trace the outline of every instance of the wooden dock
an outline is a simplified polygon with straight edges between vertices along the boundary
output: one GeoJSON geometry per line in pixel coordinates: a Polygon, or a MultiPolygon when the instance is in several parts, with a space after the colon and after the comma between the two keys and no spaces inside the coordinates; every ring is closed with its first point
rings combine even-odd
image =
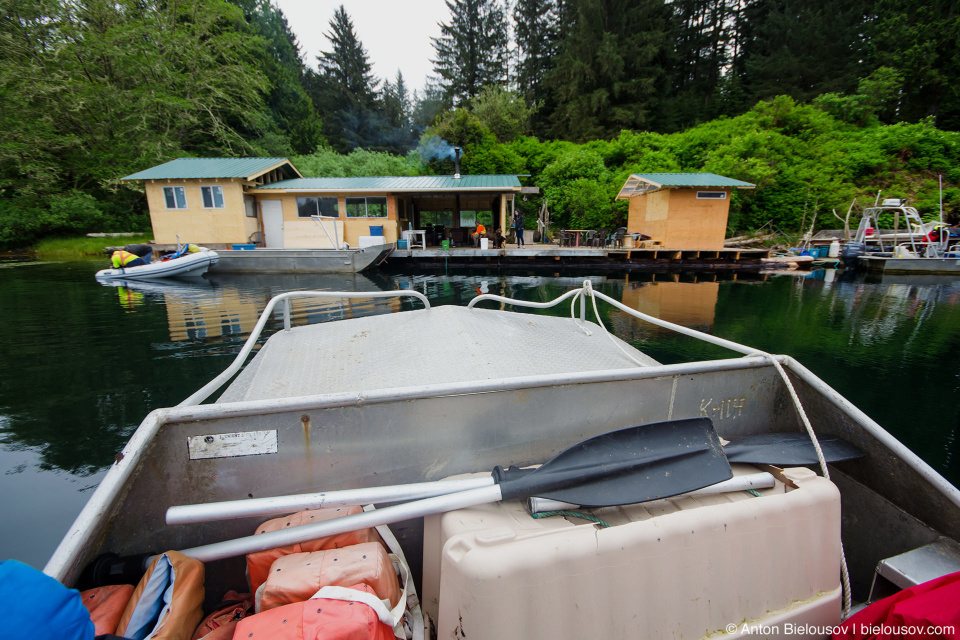
{"type": "Polygon", "coordinates": [[[789,268],[786,261],[781,267],[778,262],[771,262],[769,250],[745,249],[702,250],[671,250],[655,248],[612,249],[608,248],[575,248],[532,244],[525,248],[483,249],[468,247],[445,250],[438,248],[395,250],[387,257],[385,264],[395,268],[439,269],[460,268],[553,270],[582,269],[604,270],[621,272],[640,271],[719,270],[755,270],[778,268],[789,268]]]}

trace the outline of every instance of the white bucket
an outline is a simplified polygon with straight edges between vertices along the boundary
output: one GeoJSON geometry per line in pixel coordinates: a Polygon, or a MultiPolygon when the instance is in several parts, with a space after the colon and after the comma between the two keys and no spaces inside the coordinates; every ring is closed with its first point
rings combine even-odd
{"type": "Polygon", "coordinates": [[[487,238],[481,238],[480,241],[480,249],[485,250],[489,249],[489,239],[487,238]]]}

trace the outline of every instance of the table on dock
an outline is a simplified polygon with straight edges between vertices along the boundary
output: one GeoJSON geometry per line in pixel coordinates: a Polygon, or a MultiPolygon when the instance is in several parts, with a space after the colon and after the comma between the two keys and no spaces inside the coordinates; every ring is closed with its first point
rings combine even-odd
{"type": "Polygon", "coordinates": [[[595,230],[589,229],[565,229],[564,232],[575,234],[575,242],[574,246],[578,248],[581,244],[581,234],[591,232],[595,230]]]}
{"type": "Polygon", "coordinates": [[[422,250],[426,248],[425,239],[426,234],[425,230],[404,230],[402,233],[402,238],[408,241],[408,248],[413,248],[414,244],[419,244],[422,250]],[[413,241],[415,238],[419,238],[418,242],[413,241]]]}

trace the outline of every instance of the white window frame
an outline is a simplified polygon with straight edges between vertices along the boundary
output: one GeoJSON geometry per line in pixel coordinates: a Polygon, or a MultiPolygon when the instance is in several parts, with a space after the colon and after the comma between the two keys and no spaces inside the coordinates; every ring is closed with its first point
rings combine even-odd
{"type": "Polygon", "coordinates": [[[722,200],[726,199],[727,195],[726,191],[697,191],[697,199],[701,199],[722,200]]]}
{"type": "Polygon", "coordinates": [[[162,191],[165,207],[168,210],[184,210],[188,208],[186,200],[185,190],[185,186],[162,186],[162,191]],[[168,192],[169,189],[174,202],[178,206],[171,207],[169,205],[169,201],[167,196],[168,192]],[[176,198],[178,193],[181,198],[176,198]],[[182,203],[182,206],[179,206],[182,203]]]}
{"type": "Polygon", "coordinates": [[[201,200],[203,209],[225,209],[225,203],[223,195],[223,189],[221,185],[201,185],[201,200]],[[206,190],[209,190],[211,206],[207,206],[206,190]],[[216,194],[219,194],[219,207],[217,204],[217,199],[216,194]]]}

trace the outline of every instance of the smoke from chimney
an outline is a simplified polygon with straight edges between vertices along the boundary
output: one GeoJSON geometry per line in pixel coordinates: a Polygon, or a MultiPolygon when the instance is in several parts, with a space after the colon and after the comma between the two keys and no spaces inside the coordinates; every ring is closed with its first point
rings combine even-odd
{"type": "Polygon", "coordinates": [[[460,162],[459,164],[461,149],[460,147],[454,147],[455,160],[455,172],[454,179],[461,179],[460,170],[460,162]]]}

